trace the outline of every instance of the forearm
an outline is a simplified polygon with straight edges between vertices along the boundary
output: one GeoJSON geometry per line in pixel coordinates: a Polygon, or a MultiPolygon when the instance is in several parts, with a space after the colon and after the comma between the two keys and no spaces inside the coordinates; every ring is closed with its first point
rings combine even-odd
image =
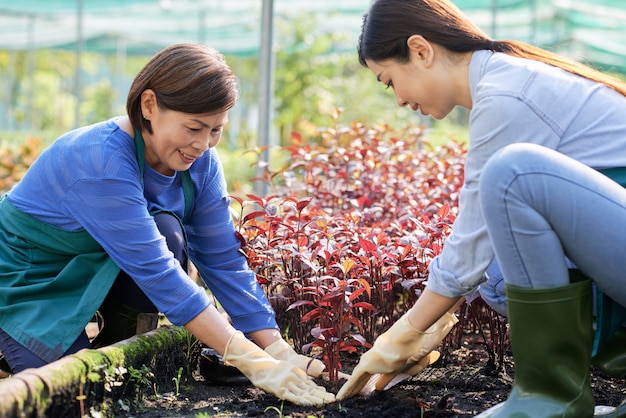
{"type": "Polygon", "coordinates": [[[210,305],[185,325],[185,326],[196,338],[206,345],[216,350],[219,354],[223,355],[227,344],[231,337],[236,331],[215,307],[214,305],[210,305]]]}
{"type": "MultiPolygon", "coordinates": [[[[226,344],[232,335],[236,330],[212,304],[185,325],[190,332],[206,345],[218,351],[222,355],[226,344]]],[[[273,328],[255,331],[250,333],[250,337],[263,349],[282,338],[279,331],[273,328]]]]}
{"type": "Polygon", "coordinates": [[[283,338],[280,333],[277,329],[271,328],[269,329],[264,329],[252,332],[249,333],[250,337],[262,348],[264,349],[273,343],[283,338]]]}
{"type": "Polygon", "coordinates": [[[335,401],[335,395],[326,392],[323,387],[319,387],[307,376],[303,370],[288,362],[277,359],[246,338],[243,333],[236,331],[212,304],[184,326],[203,343],[212,348],[222,355],[224,362],[238,368],[256,386],[283,399],[302,405],[321,405],[335,401]]]}
{"type": "Polygon", "coordinates": [[[453,313],[464,300],[464,297],[452,298],[446,297],[433,292],[426,288],[420,296],[413,307],[409,310],[408,315],[409,322],[416,330],[425,331],[448,311],[453,313]]]}

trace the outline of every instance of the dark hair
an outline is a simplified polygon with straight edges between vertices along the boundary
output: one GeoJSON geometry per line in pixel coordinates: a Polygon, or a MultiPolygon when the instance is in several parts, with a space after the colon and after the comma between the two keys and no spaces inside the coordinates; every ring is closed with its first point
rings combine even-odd
{"type": "Polygon", "coordinates": [[[483,50],[491,50],[514,56],[543,62],[550,65],[562,68],[572,73],[603,84],[626,96],[626,84],[617,79],[574,60],[519,41],[507,40],[492,40],[451,2],[447,0],[374,0],[368,12],[364,15],[362,29],[358,44],[358,56],[360,64],[367,67],[366,60],[378,62],[389,58],[401,63],[409,62],[409,53],[407,41],[411,35],[421,35],[428,41],[441,46],[452,52],[461,53],[483,50]]]}
{"type": "Polygon", "coordinates": [[[238,97],[238,86],[236,77],[222,55],[214,49],[208,46],[192,44],[174,44],[162,50],[152,57],[135,78],[131,86],[127,99],[127,112],[133,126],[140,129],[144,128],[152,133],[150,122],[142,117],[141,110],[141,94],[148,89],[153,89],[157,98],[157,103],[160,108],[192,114],[208,114],[222,112],[230,109],[236,104],[238,97]]]}

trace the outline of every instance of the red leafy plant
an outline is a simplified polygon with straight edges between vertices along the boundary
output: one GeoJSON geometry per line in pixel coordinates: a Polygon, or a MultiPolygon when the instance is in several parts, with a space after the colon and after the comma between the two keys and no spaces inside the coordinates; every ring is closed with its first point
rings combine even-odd
{"type": "Polygon", "coordinates": [[[22,143],[13,147],[4,147],[0,148],[0,192],[5,192],[18,183],[32,164],[42,151],[42,142],[41,138],[27,136],[22,143]]]}
{"type": "Polygon", "coordinates": [[[291,338],[296,349],[306,353],[313,351],[323,358],[331,381],[336,382],[341,367],[340,353],[370,348],[372,342],[413,305],[423,289],[430,260],[441,251],[458,209],[458,195],[463,182],[463,166],[466,150],[464,144],[452,140],[444,146],[433,147],[424,137],[422,128],[416,127],[396,131],[385,125],[370,127],[358,122],[340,127],[338,113],[333,119],[333,126],[320,129],[318,137],[305,139],[298,133],[293,133],[291,144],[281,147],[289,162],[273,172],[266,166],[262,179],[270,185],[271,194],[264,196],[233,197],[241,208],[235,215],[237,230],[245,244],[242,249],[267,294],[276,313],[278,324],[291,338]]]}

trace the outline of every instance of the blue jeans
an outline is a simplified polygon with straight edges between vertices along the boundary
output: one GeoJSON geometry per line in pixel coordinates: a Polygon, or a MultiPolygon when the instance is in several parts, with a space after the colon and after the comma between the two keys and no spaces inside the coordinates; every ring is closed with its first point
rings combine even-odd
{"type": "Polygon", "coordinates": [[[480,199],[489,235],[506,284],[529,288],[552,288],[569,284],[567,259],[571,260],[585,275],[591,278],[596,286],[622,306],[626,306],[626,257],[624,251],[626,247],[626,189],[602,174],[575,160],[548,148],[533,144],[517,143],[508,146],[494,154],[485,165],[480,182],[480,199]]]}
{"type": "MultiPolygon", "coordinates": [[[[35,368],[43,366],[48,363],[43,360],[20,344],[1,329],[0,330],[0,346],[2,349],[2,354],[7,362],[11,367],[13,374],[28,368],[35,368]]],[[[73,344],[64,354],[64,356],[76,353],[81,349],[91,347],[86,332],[83,331],[77,340],[73,344]]]]}
{"type": "MultiPolygon", "coordinates": [[[[497,260],[495,258],[488,268],[485,274],[487,281],[481,284],[479,288],[479,292],[481,297],[490,307],[503,316],[507,316],[507,308],[504,276],[497,260]]],[[[567,268],[575,268],[574,264],[570,261],[566,259],[567,268]]]]}

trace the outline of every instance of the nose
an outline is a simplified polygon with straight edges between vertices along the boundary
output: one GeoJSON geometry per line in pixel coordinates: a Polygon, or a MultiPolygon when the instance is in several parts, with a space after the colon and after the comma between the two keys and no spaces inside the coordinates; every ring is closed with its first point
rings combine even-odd
{"type": "Polygon", "coordinates": [[[402,98],[396,93],[394,93],[396,97],[396,99],[398,106],[403,107],[407,106],[408,102],[406,101],[402,98]]]}
{"type": "Polygon", "coordinates": [[[211,142],[211,135],[207,135],[206,137],[201,138],[197,140],[192,143],[192,147],[199,151],[203,153],[211,147],[214,145],[211,142]]]}

